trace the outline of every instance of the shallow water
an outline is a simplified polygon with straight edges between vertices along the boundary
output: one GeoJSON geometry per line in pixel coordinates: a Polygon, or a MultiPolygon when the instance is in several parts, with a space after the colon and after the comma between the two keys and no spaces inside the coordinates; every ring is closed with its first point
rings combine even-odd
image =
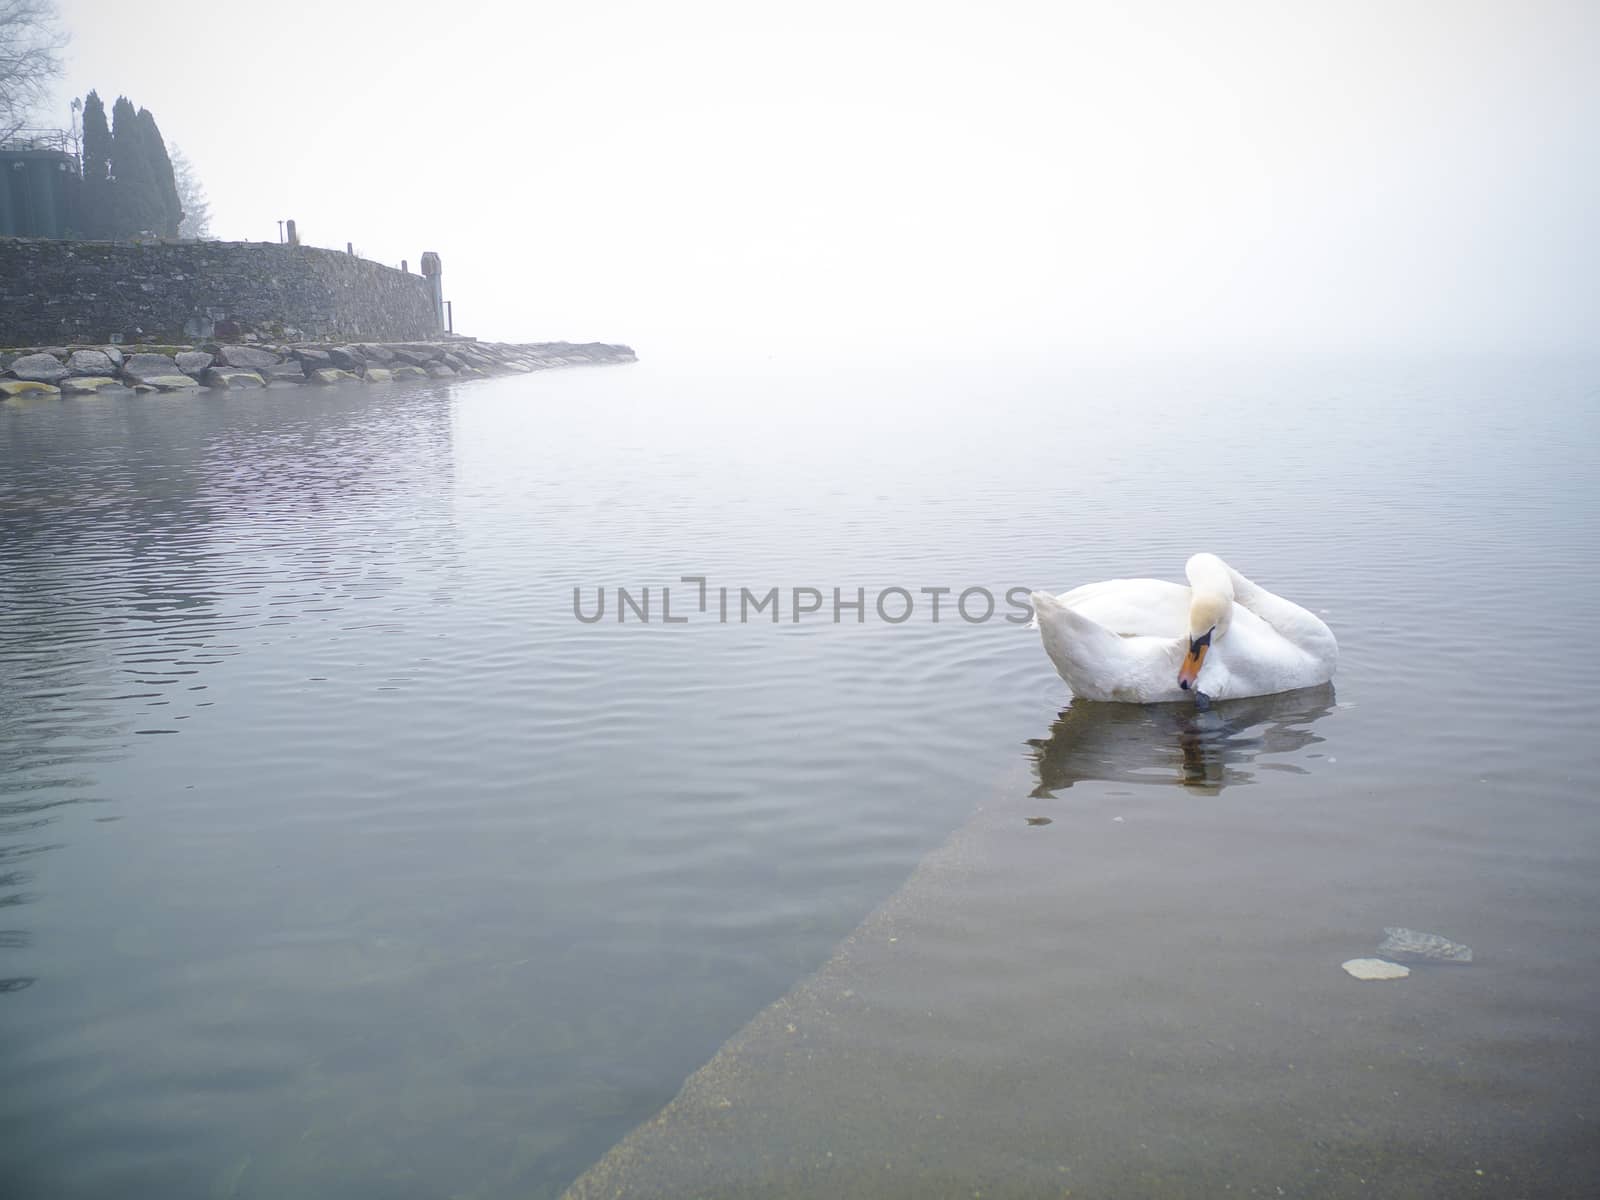
{"type": "MultiPolygon", "coordinates": [[[[1600,617],[1594,446],[1600,371],[1585,363],[1166,365],[1107,370],[833,371],[783,361],[747,373],[644,364],[451,386],[0,405],[0,927],[0,1057],[10,1193],[61,1197],[553,1195],[675,1091],[744,1022],[801,978],[1014,772],[1018,827],[1031,839],[1069,834],[1079,798],[1132,805],[1176,839],[1210,807],[1229,836],[1185,877],[1207,902],[1173,888],[1170,853],[1102,859],[1099,938],[1127,946],[1154,920],[1164,941],[1260,959],[1261,924],[1227,919],[1303,881],[1270,947],[1315,946],[1337,962],[1370,952],[1387,924],[1435,931],[1474,947],[1448,999],[1461,1054],[1528,1052],[1525,1112],[1542,1137],[1507,1135],[1505,1154],[1572,1147],[1593,1118],[1599,972],[1590,926],[1600,898],[1586,635],[1600,617]],[[1031,630],[951,618],[953,592],[1178,572],[1200,547],[1326,615],[1344,651],[1333,691],[1212,713],[1070,707],[1031,630]],[[651,622],[574,619],[573,587],[654,591],[651,622]],[[717,586],[784,589],[781,623],[716,621],[717,586]],[[914,593],[913,619],[889,625],[871,599],[895,585],[914,593]],[[863,623],[831,621],[832,588],[869,597],[863,623]],[[819,589],[824,612],[791,621],[788,588],[819,589]],[[1496,963],[1529,986],[1470,987],[1496,963]],[[937,624],[918,588],[952,587],[937,624]],[[680,575],[709,577],[708,613],[680,575]],[[660,621],[661,585],[686,623],[660,621]]],[[[1006,971],[951,954],[947,985],[997,992],[1013,1009],[1060,998],[1007,993],[1006,971]]],[[[1462,1088],[1439,1117],[1473,1126],[1505,1106],[1495,1088],[1462,1088]]],[[[1202,1015],[1235,997],[1186,980],[1186,1005],[1202,1015]]]]}

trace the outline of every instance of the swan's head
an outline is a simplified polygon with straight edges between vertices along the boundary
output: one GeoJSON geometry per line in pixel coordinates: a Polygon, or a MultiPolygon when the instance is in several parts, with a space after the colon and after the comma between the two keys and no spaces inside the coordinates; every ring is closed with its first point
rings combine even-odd
{"type": "Polygon", "coordinates": [[[1182,690],[1193,689],[1207,654],[1213,644],[1226,634],[1230,621],[1233,602],[1232,596],[1222,591],[1204,590],[1197,588],[1192,591],[1188,627],[1188,646],[1178,674],[1178,684],[1182,690]]]}

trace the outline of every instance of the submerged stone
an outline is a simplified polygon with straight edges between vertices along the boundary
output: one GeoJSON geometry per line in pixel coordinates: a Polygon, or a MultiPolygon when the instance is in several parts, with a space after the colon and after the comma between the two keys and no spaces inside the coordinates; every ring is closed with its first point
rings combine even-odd
{"type": "Polygon", "coordinates": [[[310,371],[309,378],[311,382],[321,385],[332,385],[344,383],[360,383],[359,377],[347,371],[334,368],[321,368],[310,371]]]}
{"type": "Polygon", "coordinates": [[[62,381],[60,386],[64,395],[91,395],[103,390],[122,390],[126,386],[115,378],[104,376],[93,376],[89,377],[70,377],[62,381]]]}
{"type": "Polygon", "coordinates": [[[1346,972],[1357,979],[1367,981],[1396,979],[1408,977],[1410,973],[1409,968],[1399,964],[1375,958],[1356,958],[1340,964],[1346,972]]]}
{"type": "Polygon", "coordinates": [[[48,383],[32,380],[0,380],[0,395],[7,397],[15,397],[27,395],[47,395],[60,394],[60,388],[48,383]]]}
{"type": "Polygon", "coordinates": [[[1377,948],[1378,954],[1403,960],[1460,963],[1471,963],[1473,958],[1472,950],[1464,944],[1454,942],[1439,935],[1401,927],[1384,927],[1385,938],[1377,948]]]}
{"type": "Polygon", "coordinates": [[[187,375],[179,374],[170,375],[155,375],[142,377],[139,382],[162,391],[174,391],[199,388],[200,383],[187,375]]]}
{"type": "Polygon", "coordinates": [[[367,383],[379,383],[392,381],[394,375],[388,368],[368,367],[365,372],[364,377],[367,383]]]}
{"type": "Polygon", "coordinates": [[[206,370],[204,374],[205,383],[210,387],[221,390],[229,390],[245,388],[263,388],[264,381],[260,374],[249,370],[212,367],[206,370]]]}

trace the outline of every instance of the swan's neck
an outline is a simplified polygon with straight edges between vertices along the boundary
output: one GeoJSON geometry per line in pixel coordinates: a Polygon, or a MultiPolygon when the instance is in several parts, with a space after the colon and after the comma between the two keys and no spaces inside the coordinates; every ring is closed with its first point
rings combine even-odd
{"type": "Polygon", "coordinates": [[[1231,616],[1236,597],[1233,578],[1225,563],[1211,555],[1196,555],[1187,564],[1186,571],[1191,587],[1189,623],[1189,636],[1193,639],[1213,629],[1218,637],[1225,635],[1231,623],[1231,616]]]}
{"type": "Polygon", "coordinates": [[[1186,573],[1193,593],[1218,596],[1229,601],[1236,600],[1236,580],[1243,580],[1217,557],[1209,554],[1199,554],[1192,557],[1186,565],[1186,573]]]}

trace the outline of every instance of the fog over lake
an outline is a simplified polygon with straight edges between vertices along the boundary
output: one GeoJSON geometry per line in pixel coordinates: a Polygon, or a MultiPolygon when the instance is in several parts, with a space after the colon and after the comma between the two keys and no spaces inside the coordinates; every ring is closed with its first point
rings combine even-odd
{"type": "Polygon", "coordinates": [[[1213,4],[814,4],[782,10],[736,3],[469,6],[448,12],[409,0],[281,3],[260,14],[193,0],[164,4],[161,19],[105,0],[62,0],[73,42],[58,107],[92,87],[135,94],[190,157],[210,194],[217,237],[277,240],[279,220],[295,217],[305,240],[415,267],[424,248],[440,252],[461,328],[483,337],[627,340],[648,354],[679,354],[690,337],[764,353],[780,347],[874,356],[936,350],[980,358],[1015,345],[1044,345],[1052,354],[1189,349],[1571,349],[1594,342],[1600,184],[1592,150],[1600,87],[1592,67],[1600,13],[1589,3],[1213,4]],[[183,70],[129,70],[144,55],[183,59],[183,70]],[[239,71],[239,59],[285,69],[239,71]]]}

